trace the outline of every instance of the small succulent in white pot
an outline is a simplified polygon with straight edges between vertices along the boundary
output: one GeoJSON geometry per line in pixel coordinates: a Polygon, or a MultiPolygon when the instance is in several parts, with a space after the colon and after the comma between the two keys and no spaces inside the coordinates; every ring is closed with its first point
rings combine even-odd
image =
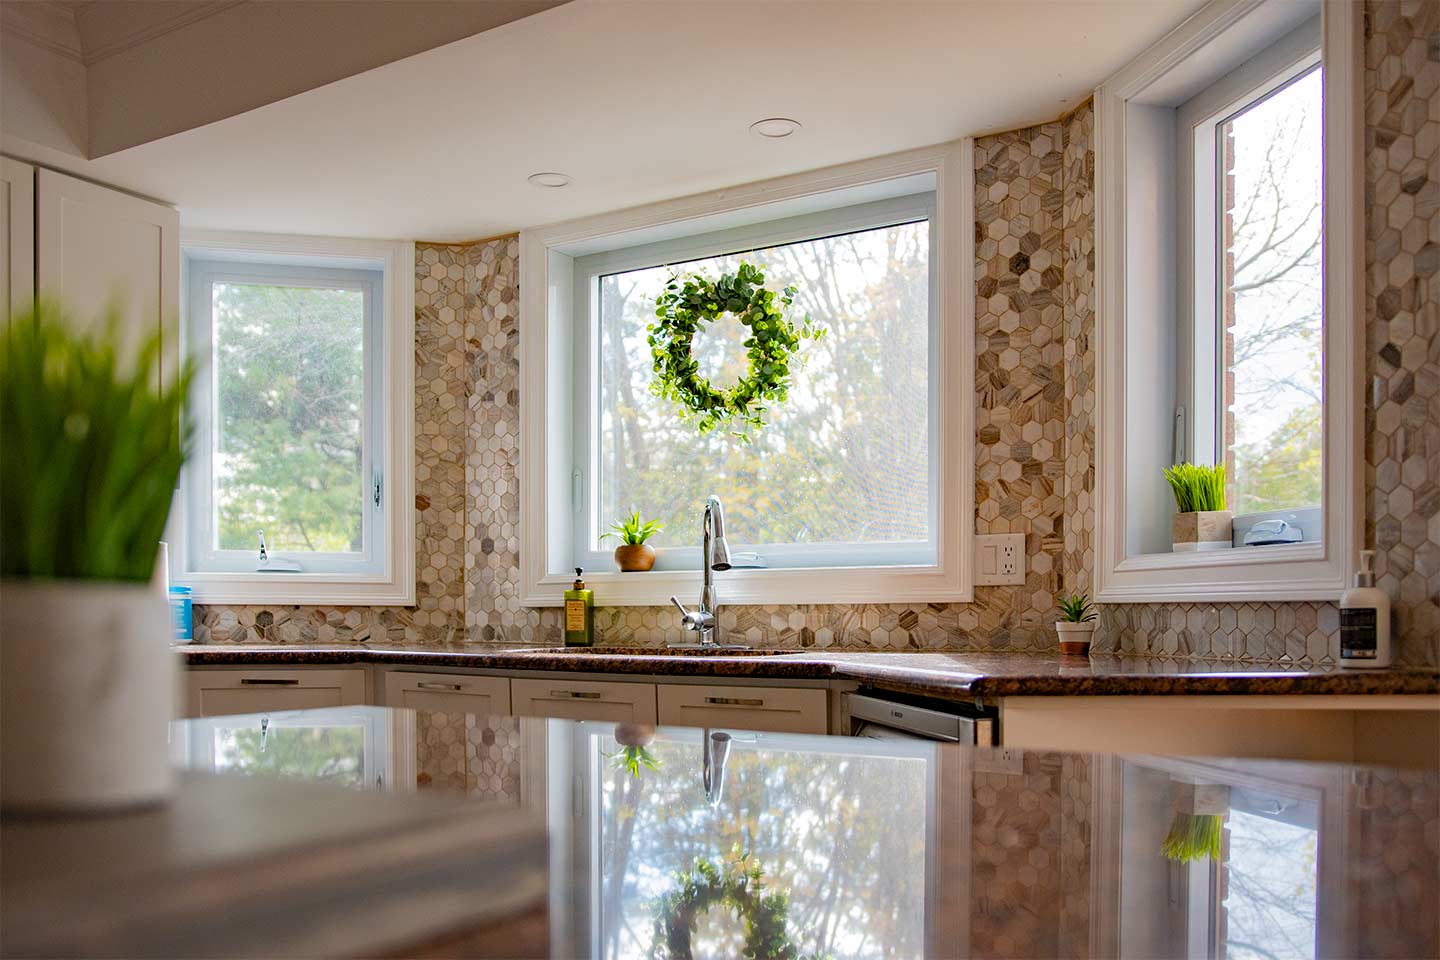
{"type": "Polygon", "coordinates": [[[181,408],[193,374],[188,364],[161,383],[162,349],[159,333],[134,346],[113,309],[104,327],[88,333],[52,303],[44,303],[10,316],[0,336],[0,651],[0,805],[9,810],[56,812],[122,808],[163,800],[172,786],[165,727],[173,717],[178,679],[163,585],[155,582],[157,554],[190,435],[181,408]]]}
{"type": "Polygon", "coordinates": [[[1058,600],[1061,614],[1055,625],[1059,639],[1062,655],[1088,655],[1089,649],[1096,627],[1096,611],[1086,594],[1074,594],[1067,596],[1061,596],[1058,600]]]}

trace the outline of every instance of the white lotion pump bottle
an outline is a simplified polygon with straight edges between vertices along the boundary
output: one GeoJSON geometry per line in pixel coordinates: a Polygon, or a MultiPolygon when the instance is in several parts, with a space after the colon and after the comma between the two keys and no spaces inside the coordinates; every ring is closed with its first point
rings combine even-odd
{"type": "Polygon", "coordinates": [[[1349,668],[1373,668],[1388,667],[1392,661],[1390,599],[1384,591],[1376,587],[1373,566],[1375,551],[1363,549],[1360,553],[1360,569],[1356,576],[1356,585],[1343,593],[1340,603],[1340,665],[1349,668]]]}

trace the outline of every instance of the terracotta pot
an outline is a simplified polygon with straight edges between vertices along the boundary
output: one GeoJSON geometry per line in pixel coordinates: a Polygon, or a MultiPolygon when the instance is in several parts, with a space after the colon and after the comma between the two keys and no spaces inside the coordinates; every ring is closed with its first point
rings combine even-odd
{"type": "Polygon", "coordinates": [[[649,544],[624,544],[614,550],[614,558],[621,572],[644,572],[652,569],[656,559],[656,552],[649,544]]]}
{"type": "Polygon", "coordinates": [[[629,723],[616,724],[614,732],[614,738],[619,745],[630,747],[643,747],[649,745],[654,739],[656,730],[653,726],[629,723]]]}
{"type": "Polygon", "coordinates": [[[1080,623],[1065,621],[1057,621],[1055,625],[1060,642],[1061,654],[1065,655],[1088,656],[1090,646],[1097,624],[1093,621],[1080,623]]]}
{"type": "Polygon", "coordinates": [[[151,804],[165,799],[173,787],[166,728],[175,715],[179,676],[176,655],[170,651],[171,625],[167,601],[156,584],[83,581],[31,581],[14,579],[0,582],[0,768],[0,806],[6,810],[50,813],[107,811],[151,804]]]}

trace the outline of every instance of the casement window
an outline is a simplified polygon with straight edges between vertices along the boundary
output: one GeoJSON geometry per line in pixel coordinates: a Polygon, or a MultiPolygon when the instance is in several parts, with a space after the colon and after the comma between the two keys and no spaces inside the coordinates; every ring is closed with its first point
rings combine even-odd
{"type": "Polygon", "coordinates": [[[1177,265],[1191,274],[1181,286],[1191,294],[1181,305],[1175,461],[1223,463],[1227,468],[1229,507],[1238,516],[1237,535],[1240,539],[1256,520],[1282,516],[1297,526],[1307,541],[1319,540],[1322,467],[1322,141],[1323,81],[1317,17],[1177,109],[1181,157],[1177,218],[1193,253],[1177,265]]]}
{"type": "Polygon", "coordinates": [[[282,238],[292,250],[275,249],[269,238],[187,236],[185,244],[185,348],[199,369],[188,411],[194,430],[193,451],[183,477],[182,530],[176,532],[180,566],[175,580],[194,585],[197,600],[235,602],[252,595],[274,602],[281,593],[295,602],[407,602],[413,591],[412,537],[406,536],[409,499],[394,487],[409,488],[409,428],[399,421],[398,411],[413,409],[409,385],[411,332],[392,321],[399,301],[410,301],[411,274],[402,245],[282,238]]]}
{"type": "MultiPolygon", "coordinates": [[[[696,519],[707,495],[716,494],[724,502],[730,547],[769,567],[823,567],[886,563],[935,563],[932,358],[933,322],[933,191],[715,234],[579,258],[575,264],[576,344],[590,342],[596,353],[576,356],[577,382],[586,384],[576,401],[576,473],[581,494],[576,520],[577,564],[596,569],[607,566],[613,545],[599,539],[616,517],[636,509],[664,524],[660,569],[694,569],[699,562],[696,519]],[[735,272],[741,261],[763,265],[771,287],[799,286],[792,315],[807,314],[826,331],[823,339],[802,345],[803,366],[795,373],[789,400],[767,411],[768,424],[743,441],[724,429],[704,434],[676,415],[674,403],[650,393],[653,372],[646,335],[658,295],[675,271],[699,271],[712,277],[735,272]]],[[[733,381],[744,373],[746,327],[721,320],[697,338],[694,353],[711,382],[733,381]]]]}
{"type": "MultiPolygon", "coordinates": [[[[522,235],[522,285],[535,280],[534,298],[521,300],[526,349],[544,342],[554,378],[522,380],[522,416],[548,406],[530,425],[543,437],[531,446],[546,452],[536,469],[552,479],[543,507],[522,511],[523,554],[545,561],[527,580],[528,602],[550,602],[582,566],[609,603],[658,603],[698,579],[702,506],[712,493],[723,501],[733,569],[723,576],[727,601],[854,599],[876,590],[917,599],[961,599],[969,589],[967,528],[971,520],[968,430],[974,342],[967,330],[974,300],[946,287],[962,272],[942,265],[968,262],[969,218],[950,211],[969,184],[954,147],[912,156],[896,175],[874,176],[882,167],[854,167],[851,182],[786,198],[779,187],[752,188],[769,200],[756,205],[743,187],[709,215],[672,219],[674,205],[659,205],[648,228],[609,232],[607,218],[522,235]],[[655,315],[655,301],[672,275],[696,272],[718,279],[744,262],[762,267],[770,288],[798,287],[790,317],[808,317],[825,331],[821,339],[803,342],[787,400],[765,410],[766,424],[743,438],[724,428],[705,433],[651,389],[654,373],[647,331],[655,315]],[[662,523],[656,568],[647,574],[612,575],[614,540],[601,539],[615,520],[634,511],[662,523]],[[579,242],[548,242],[551,233],[604,231],[579,242]]],[[[697,334],[693,350],[703,376],[722,386],[745,374],[745,328],[727,315],[697,334]]],[[[542,499],[542,489],[524,484],[521,495],[542,499]]]]}
{"type": "Polygon", "coordinates": [[[1363,317],[1362,12],[1358,6],[1302,0],[1214,0],[1098,88],[1096,96],[1096,447],[1096,595],[1103,602],[1173,601],[1334,600],[1351,580],[1363,528],[1359,317],[1363,317]],[[1162,472],[1180,461],[1227,467],[1227,507],[1234,517],[1231,547],[1186,555],[1172,550],[1175,504],[1162,472]]]}

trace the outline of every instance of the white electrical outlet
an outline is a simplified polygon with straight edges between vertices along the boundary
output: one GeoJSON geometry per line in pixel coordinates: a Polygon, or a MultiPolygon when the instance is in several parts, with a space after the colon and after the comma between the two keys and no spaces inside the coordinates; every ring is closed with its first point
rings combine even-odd
{"type": "Polygon", "coordinates": [[[1019,775],[1024,774],[1024,754],[1022,750],[1014,748],[993,748],[976,751],[973,756],[974,769],[979,772],[1019,775]]]}
{"type": "Polygon", "coordinates": [[[1024,585],[1026,576],[1025,561],[1025,534],[975,535],[975,585],[1024,585]]]}

